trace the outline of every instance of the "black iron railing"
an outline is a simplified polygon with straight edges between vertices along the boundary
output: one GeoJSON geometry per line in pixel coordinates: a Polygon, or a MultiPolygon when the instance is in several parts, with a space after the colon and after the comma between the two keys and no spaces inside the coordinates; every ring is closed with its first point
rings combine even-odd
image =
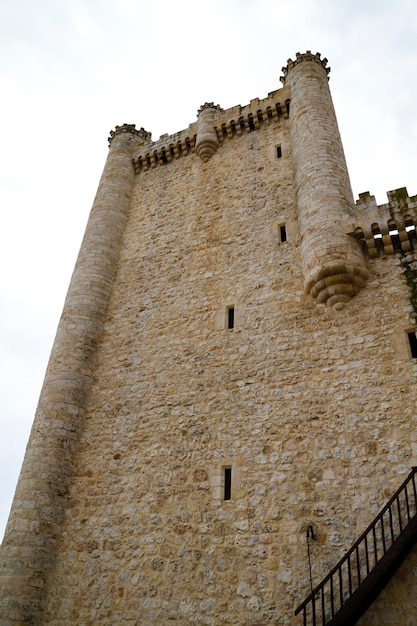
{"type": "Polygon", "coordinates": [[[417,467],[414,467],[408,477],[366,530],[339,562],[296,610],[295,615],[302,613],[304,626],[352,626],[371,604],[399,566],[417,539],[417,500],[416,479],[417,467]]]}

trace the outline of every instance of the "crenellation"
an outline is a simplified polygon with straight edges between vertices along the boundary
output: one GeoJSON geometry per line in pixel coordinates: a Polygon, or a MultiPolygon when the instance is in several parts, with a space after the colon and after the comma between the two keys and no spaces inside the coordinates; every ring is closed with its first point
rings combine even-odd
{"type": "MultiPolygon", "coordinates": [[[[289,104],[288,91],[283,88],[270,94],[263,100],[256,99],[251,101],[250,105],[233,107],[224,111],[219,105],[213,105],[213,110],[217,112],[214,117],[214,127],[219,144],[223,143],[225,139],[232,139],[243,134],[259,130],[263,124],[279,121],[281,118],[288,121],[289,111],[289,104]],[[285,97],[285,101],[274,102],[271,107],[269,95],[275,96],[278,92],[285,97]],[[258,108],[264,103],[264,108],[258,108]]],[[[159,164],[171,163],[172,157],[176,159],[182,156],[193,152],[197,138],[198,122],[190,125],[187,129],[171,135],[163,134],[157,142],[144,144],[143,148],[137,151],[133,161],[136,173],[155,167],[159,164]]],[[[200,114],[212,102],[207,103],[198,109],[200,114]]]]}
{"type": "Polygon", "coordinates": [[[280,77],[280,81],[285,85],[289,71],[295,68],[299,64],[303,62],[313,62],[321,65],[325,71],[327,76],[330,72],[331,67],[327,67],[328,60],[325,58],[321,60],[321,54],[318,52],[312,55],[311,51],[307,51],[306,53],[302,54],[297,51],[295,61],[288,59],[287,66],[281,68],[284,76],[280,77]]]}
{"type": "Polygon", "coordinates": [[[151,133],[145,131],[143,127],[140,129],[136,129],[136,124],[124,124],[120,126],[116,126],[114,131],[112,130],[110,131],[110,135],[108,139],[109,148],[115,136],[125,133],[128,133],[135,136],[138,139],[142,140],[142,143],[149,143],[151,140],[151,133]]]}
{"type": "Polygon", "coordinates": [[[387,192],[388,203],[377,205],[375,197],[368,192],[361,193],[356,203],[358,217],[358,221],[377,221],[381,219],[387,220],[392,219],[401,221],[408,214],[417,218],[417,196],[409,196],[406,188],[401,188],[387,192]]]}
{"type": "Polygon", "coordinates": [[[409,197],[406,188],[395,190],[387,192],[389,203],[377,205],[375,197],[366,192],[359,194],[359,198],[356,202],[358,225],[353,235],[364,244],[371,259],[397,253],[405,254],[416,249],[417,196],[409,197]]]}
{"type": "Polygon", "coordinates": [[[377,206],[376,204],[376,200],[375,196],[371,195],[369,191],[358,194],[360,195],[356,202],[356,206],[358,211],[363,210],[370,210],[368,211],[376,210],[377,206]]]}
{"type": "Polygon", "coordinates": [[[178,140],[175,144],[171,143],[167,145],[163,145],[159,149],[155,149],[152,153],[148,152],[133,159],[133,164],[135,169],[135,173],[138,174],[142,171],[147,171],[158,166],[164,165],[182,157],[194,153],[196,141],[196,135],[192,136],[187,136],[182,139],[178,140]]]}

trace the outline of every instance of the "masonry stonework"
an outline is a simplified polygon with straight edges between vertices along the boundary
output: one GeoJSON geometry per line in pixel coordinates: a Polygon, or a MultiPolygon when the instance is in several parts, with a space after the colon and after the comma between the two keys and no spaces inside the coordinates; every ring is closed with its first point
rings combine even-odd
{"type": "MultiPolygon", "coordinates": [[[[379,206],[368,192],[354,203],[329,89],[327,61],[308,52],[284,67],[284,86],[263,99],[225,110],[211,102],[201,107],[197,121],[181,132],[152,142],[150,134],[131,125],[118,126],[110,138],[110,149],[63,311],[1,552],[0,625],[74,625],[302,625],[294,609],[331,569],[387,501],[417,460],[417,358],[413,359],[407,333],[415,331],[417,310],[413,303],[417,202],[405,189],[389,193],[387,205],[379,206]],[[315,533],[310,547],[311,581],[307,549],[307,532],[315,533]],[[224,491],[229,475],[230,493],[224,491]]],[[[362,626],[417,623],[416,554],[412,553],[358,623],[362,626]]]]}

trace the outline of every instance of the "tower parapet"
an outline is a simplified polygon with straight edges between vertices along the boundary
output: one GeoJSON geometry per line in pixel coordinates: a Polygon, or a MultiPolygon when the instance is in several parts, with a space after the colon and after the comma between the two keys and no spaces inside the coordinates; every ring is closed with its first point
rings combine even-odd
{"type": "Polygon", "coordinates": [[[115,136],[127,133],[132,136],[136,136],[138,139],[138,143],[141,144],[146,143],[151,141],[151,133],[146,131],[143,127],[136,129],[136,124],[124,124],[120,126],[116,126],[114,131],[112,130],[110,131],[110,135],[108,139],[109,145],[110,146],[115,136]]]}
{"type": "Polygon", "coordinates": [[[218,105],[207,103],[201,107],[198,113],[199,119],[184,130],[171,135],[164,134],[155,142],[148,140],[137,151],[134,156],[135,173],[145,172],[160,166],[164,166],[185,156],[196,154],[203,154],[203,146],[205,146],[204,154],[209,158],[227,141],[242,137],[269,125],[288,119],[290,103],[290,94],[289,89],[282,88],[268,94],[265,99],[254,98],[249,104],[244,106],[238,105],[225,110],[218,105]],[[211,111],[209,124],[207,118],[204,123],[204,116],[203,109],[211,111]],[[207,141],[203,138],[207,129],[207,141]],[[198,140],[198,153],[196,148],[198,140]]]}
{"type": "Polygon", "coordinates": [[[377,205],[375,197],[368,192],[361,193],[356,203],[357,211],[357,225],[353,234],[362,244],[371,259],[396,253],[403,254],[417,250],[417,237],[416,233],[417,217],[417,196],[409,196],[406,187],[387,192],[388,204],[377,205]]]}
{"type": "Polygon", "coordinates": [[[326,303],[340,310],[364,285],[368,277],[367,263],[359,243],[347,234],[355,228],[355,206],[335,113],[328,84],[328,74],[327,59],[322,59],[319,53],[313,54],[308,51],[304,54],[297,53],[295,61],[289,60],[281,80],[291,90],[290,135],[293,155],[302,262],[305,291],[322,303],[326,303]]]}

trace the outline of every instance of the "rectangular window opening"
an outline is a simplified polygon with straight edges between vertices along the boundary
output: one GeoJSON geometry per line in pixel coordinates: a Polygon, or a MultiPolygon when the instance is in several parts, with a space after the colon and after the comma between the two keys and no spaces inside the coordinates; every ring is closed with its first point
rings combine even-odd
{"type": "Polygon", "coordinates": [[[282,156],[282,149],[280,144],[279,146],[277,146],[276,150],[277,158],[281,158],[282,156]]]}
{"type": "Polygon", "coordinates": [[[231,500],[232,471],[232,467],[228,467],[224,468],[224,500],[231,500]]]}
{"type": "Polygon", "coordinates": [[[417,331],[407,332],[411,353],[412,358],[417,358],[417,339],[416,332],[417,331]]]}
{"type": "Polygon", "coordinates": [[[234,306],[231,306],[227,308],[227,328],[229,329],[233,329],[234,327],[234,315],[235,311],[234,306]]]}
{"type": "Polygon", "coordinates": [[[287,241],[287,237],[286,228],[285,224],[283,224],[279,226],[280,232],[280,242],[282,242],[282,243],[287,241]]]}

